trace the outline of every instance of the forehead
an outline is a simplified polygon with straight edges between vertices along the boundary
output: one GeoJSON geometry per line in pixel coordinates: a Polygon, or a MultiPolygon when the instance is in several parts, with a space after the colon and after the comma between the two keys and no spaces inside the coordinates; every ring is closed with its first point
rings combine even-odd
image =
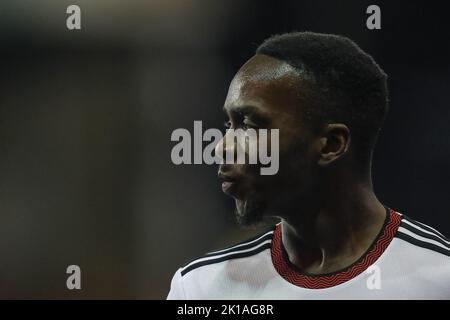
{"type": "Polygon", "coordinates": [[[286,62],[264,55],[255,55],[242,66],[233,79],[230,85],[224,108],[228,111],[236,107],[251,105],[258,108],[263,112],[295,112],[300,100],[299,98],[304,95],[306,87],[302,78],[297,70],[286,62]]]}

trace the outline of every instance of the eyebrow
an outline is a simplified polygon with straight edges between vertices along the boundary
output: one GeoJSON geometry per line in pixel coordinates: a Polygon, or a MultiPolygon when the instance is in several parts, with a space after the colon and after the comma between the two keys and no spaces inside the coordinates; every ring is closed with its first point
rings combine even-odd
{"type": "Polygon", "coordinates": [[[255,106],[249,105],[242,105],[244,106],[239,106],[233,107],[227,110],[224,106],[223,110],[228,116],[228,112],[231,114],[240,114],[246,116],[248,116],[253,119],[262,123],[264,123],[268,122],[268,119],[264,112],[261,111],[261,109],[255,106]]]}
{"type": "Polygon", "coordinates": [[[242,106],[239,106],[233,107],[229,110],[228,110],[224,107],[223,106],[223,111],[226,113],[230,112],[231,113],[240,113],[245,115],[252,114],[261,114],[260,110],[256,107],[251,105],[246,105],[242,106]]]}

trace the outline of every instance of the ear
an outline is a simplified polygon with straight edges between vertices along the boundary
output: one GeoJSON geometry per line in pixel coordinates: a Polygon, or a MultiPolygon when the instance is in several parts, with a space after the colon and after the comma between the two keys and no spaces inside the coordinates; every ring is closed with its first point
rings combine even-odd
{"type": "Polygon", "coordinates": [[[319,145],[319,157],[318,164],[321,166],[326,166],[341,158],[347,151],[350,145],[350,130],[346,125],[342,124],[329,124],[324,127],[320,140],[319,145]]]}

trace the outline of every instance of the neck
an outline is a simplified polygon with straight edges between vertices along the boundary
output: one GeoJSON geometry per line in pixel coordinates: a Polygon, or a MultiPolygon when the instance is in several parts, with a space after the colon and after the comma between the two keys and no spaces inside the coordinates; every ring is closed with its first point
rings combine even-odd
{"type": "Polygon", "coordinates": [[[348,176],[345,180],[334,177],[327,182],[327,189],[319,191],[314,205],[304,208],[299,212],[282,217],[282,235],[283,243],[291,263],[307,273],[320,274],[334,272],[350,265],[361,257],[367,250],[373,242],[381,229],[386,217],[386,210],[376,197],[373,191],[370,178],[363,181],[356,179],[349,181],[348,176]],[[338,182],[346,181],[344,184],[338,182]]]}

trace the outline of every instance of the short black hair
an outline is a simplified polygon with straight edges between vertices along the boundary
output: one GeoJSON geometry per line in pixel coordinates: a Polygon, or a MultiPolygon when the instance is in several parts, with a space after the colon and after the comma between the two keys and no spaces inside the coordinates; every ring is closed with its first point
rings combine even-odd
{"type": "Polygon", "coordinates": [[[388,109],[388,99],[387,76],[370,55],[366,53],[347,37],[337,35],[308,32],[293,32],[274,36],[267,39],[257,48],[256,53],[267,55],[285,62],[297,69],[311,83],[313,92],[310,106],[305,109],[308,120],[317,125],[336,122],[343,123],[349,127],[356,152],[365,158],[370,157],[388,109]]]}

